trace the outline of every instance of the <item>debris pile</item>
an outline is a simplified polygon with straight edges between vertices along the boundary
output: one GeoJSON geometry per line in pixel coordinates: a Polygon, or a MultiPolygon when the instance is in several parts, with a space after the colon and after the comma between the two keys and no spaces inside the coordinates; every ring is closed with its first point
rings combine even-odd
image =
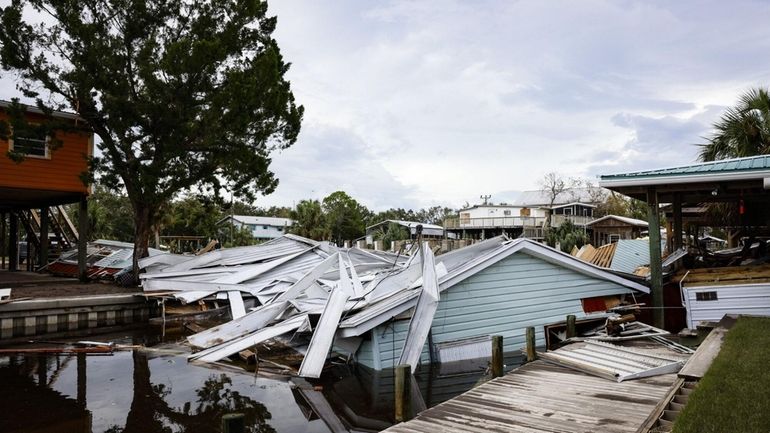
{"type": "MultiPolygon", "coordinates": [[[[131,273],[134,245],[130,243],[101,239],[88,243],[86,253],[87,276],[91,279],[114,278],[119,281],[121,275],[131,273]]],[[[55,275],[71,277],[78,277],[78,250],[75,248],[64,252],[53,262],[46,267],[47,271],[55,275]]],[[[149,256],[153,257],[165,253],[153,248],[149,248],[149,256]]]]}
{"type": "Polygon", "coordinates": [[[189,356],[192,361],[215,362],[274,339],[282,341],[304,356],[297,374],[306,377],[319,377],[330,351],[353,355],[363,340],[354,328],[356,324],[375,321],[397,309],[396,315],[413,307],[418,311],[409,330],[410,337],[403,350],[403,362],[417,363],[438,302],[438,280],[452,270],[461,268],[483,253],[498,249],[513,241],[501,236],[435,258],[429,247],[417,248],[408,255],[339,247],[291,235],[284,236],[260,245],[212,251],[195,257],[164,254],[142,259],[139,266],[147,272],[141,275],[145,294],[176,299],[189,304],[204,299],[225,299],[229,301],[232,320],[189,336],[187,342],[200,350],[189,356]]]}

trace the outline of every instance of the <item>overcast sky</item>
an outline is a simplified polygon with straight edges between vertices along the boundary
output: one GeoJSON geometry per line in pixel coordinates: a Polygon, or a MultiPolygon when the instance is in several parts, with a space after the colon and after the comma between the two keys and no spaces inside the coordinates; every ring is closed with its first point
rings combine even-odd
{"type": "Polygon", "coordinates": [[[492,194],[492,201],[510,200],[513,191],[538,188],[538,180],[548,171],[590,178],[603,174],[695,162],[698,144],[725,107],[735,104],[738,94],[753,86],[770,86],[770,2],[732,1],[529,1],[321,2],[282,0],[270,3],[270,12],[279,16],[276,37],[284,55],[293,65],[288,75],[296,97],[305,107],[305,119],[299,139],[293,147],[275,156],[273,166],[281,181],[278,191],[261,203],[289,204],[304,197],[319,198],[341,188],[372,208],[431,206],[437,204],[456,206],[477,202],[480,194],[492,194]]]}
{"type": "MultiPolygon", "coordinates": [[[[260,199],[257,205],[291,205],[304,198],[320,198],[341,189],[371,208],[445,206],[455,207],[479,201],[480,194],[492,194],[492,202],[511,201],[517,191],[538,188],[538,181],[547,171],[594,179],[597,175],[690,163],[696,160],[697,146],[726,106],[734,105],[739,94],[753,86],[770,86],[770,2],[764,1],[444,1],[348,1],[272,0],[269,12],[278,16],[277,39],[286,60],[293,64],[288,74],[296,98],[306,109],[300,137],[290,149],[274,154],[272,167],[281,181],[276,193],[260,199]]],[[[13,87],[4,84],[0,96],[6,99],[14,95],[13,87]]]]}

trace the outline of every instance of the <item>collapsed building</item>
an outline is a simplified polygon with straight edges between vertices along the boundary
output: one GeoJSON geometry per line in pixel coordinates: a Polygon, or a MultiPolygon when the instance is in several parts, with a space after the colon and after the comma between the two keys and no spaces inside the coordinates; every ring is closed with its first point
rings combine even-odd
{"type": "Polygon", "coordinates": [[[543,326],[570,316],[604,315],[608,308],[625,301],[633,304],[635,296],[649,291],[629,275],[608,271],[526,238],[512,240],[501,236],[435,257],[430,249],[423,248],[406,255],[338,247],[288,234],[263,245],[217,250],[197,256],[162,254],[140,260],[143,290],[149,295],[191,303],[207,298],[228,300],[233,320],[189,336],[187,342],[200,350],[190,355],[190,361],[215,362],[270,340],[279,340],[303,355],[297,374],[307,377],[319,377],[330,353],[336,353],[376,370],[406,363],[416,367],[427,362],[448,362],[489,356],[491,334],[505,336],[505,352],[519,351],[524,345],[524,329],[529,326],[538,327],[537,342],[544,345],[543,326]]]}

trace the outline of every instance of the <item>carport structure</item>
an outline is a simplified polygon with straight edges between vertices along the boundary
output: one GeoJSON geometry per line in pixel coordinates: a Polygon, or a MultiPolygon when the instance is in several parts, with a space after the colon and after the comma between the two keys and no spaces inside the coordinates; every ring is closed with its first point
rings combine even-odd
{"type": "Polygon", "coordinates": [[[630,197],[644,201],[648,204],[648,217],[650,241],[650,261],[652,297],[654,310],[654,326],[663,327],[664,319],[662,284],[662,273],[660,243],[660,203],[670,203],[673,208],[673,248],[678,249],[682,247],[682,207],[711,203],[731,203],[738,207],[737,227],[758,229],[770,227],[770,155],[757,156],[693,164],[676,167],[600,176],[599,185],[630,197]]]}

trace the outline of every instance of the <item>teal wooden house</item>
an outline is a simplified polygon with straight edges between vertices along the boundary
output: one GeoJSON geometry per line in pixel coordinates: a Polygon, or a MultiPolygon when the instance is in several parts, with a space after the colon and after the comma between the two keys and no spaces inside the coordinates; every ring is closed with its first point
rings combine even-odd
{"type": "MultiPolygon", "coordinates": [[[[649,293],[649,289],[615,272],[608,271],[529,239],[508,240],[500,237],[436,258],[448,271],[439,278],[440,299],[421,358],[420,363],[458,361],[489,356],[491,335],[503,335],[505,352],[517,352],[525,346],[525,328],[536,327],[536,345],[545,345],[544,325],[562,321],[571,313],[579,318],[604,314],[605,308],[596,308],[612,298],[632,300],[635,294],[649,293]]],[[[403,348],[413,308],[416,304],[420,288],[416,287],[384,298],[342,321],[337,332],[337,339],[359,338],[363,340],[354,354],[358,363],[377,370],[393,367],[398,360],[403,348]]]]}

